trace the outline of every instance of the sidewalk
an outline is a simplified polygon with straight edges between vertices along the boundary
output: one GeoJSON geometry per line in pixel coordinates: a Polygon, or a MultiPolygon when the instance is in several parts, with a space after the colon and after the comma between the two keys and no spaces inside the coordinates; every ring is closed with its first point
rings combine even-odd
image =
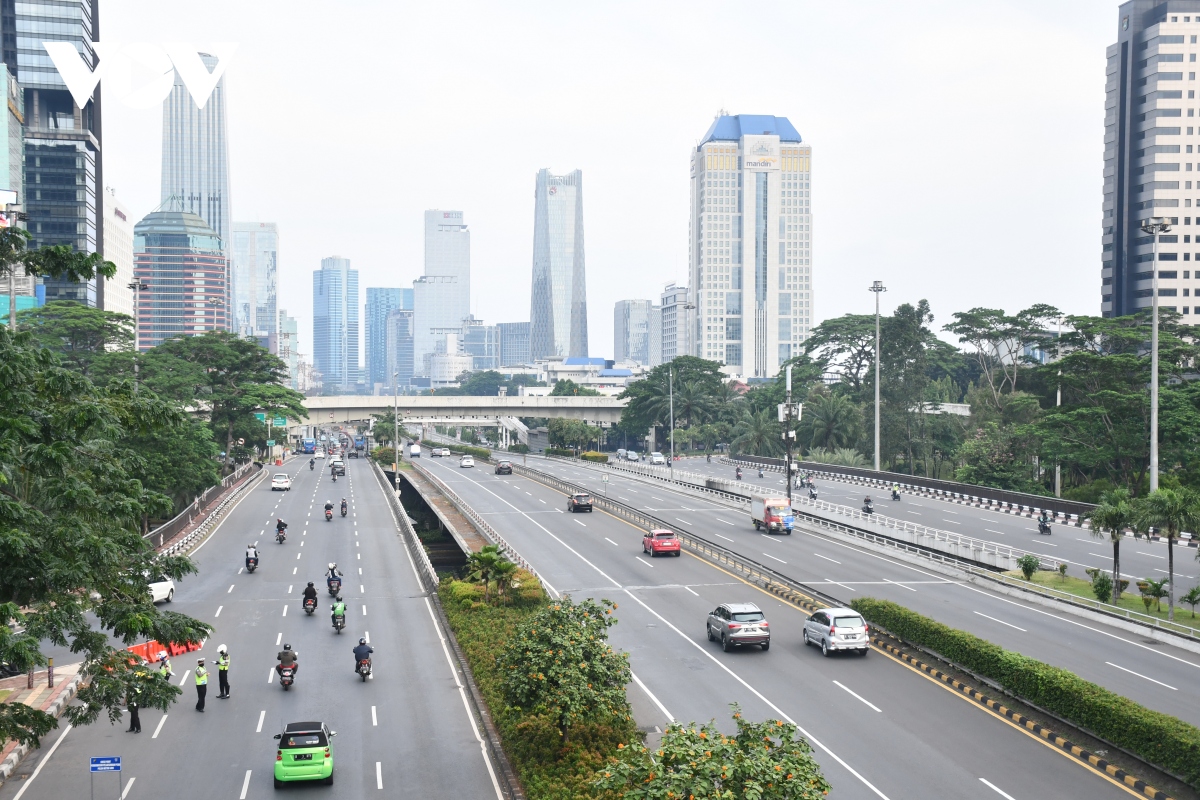
{"type": "MultiPolygon", "coordinates": [[[[12,691],[2,702],[9,703],[21,703],[58,717],[67,703],[74,697],[80,682],[79,663],[55,667],[55,685],[53,689],[47,687],[47,671],[35,672],[33,689],[28,689],[28,678],[24,675],[0,680],[0,691],[12,691]]],[[[30,748],[9,740],[0,751],[0,780],[6,780],[30,748]]]]}

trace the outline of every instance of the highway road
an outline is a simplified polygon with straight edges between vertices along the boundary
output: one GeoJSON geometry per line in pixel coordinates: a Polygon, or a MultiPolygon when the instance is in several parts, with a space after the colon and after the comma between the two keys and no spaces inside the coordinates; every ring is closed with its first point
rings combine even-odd
{"type": "Polygon", "coordinates": [[[272,784],[276,734],[287,722],[320,720],[334,729],[335,787],[311,787],[323,796],[498,798],[499,794],[428,604],[383,494],[364,461],[349,460],[346,477],[332,485],[327,471],[310,472],[305,461],[295,460],[282,469],[296,478],[291,492],[270,492],[269,476],[248,492],[194,555],[200,573],[179,583],[171,608],[214,624],[216,631],[200,652],[171,659],[183,694],[166,715],[153,709],[141,712],[142,734],[132,734],[103,720],[89,727],[55,732],[0,790],[0,800],[51,800],[89,796],[89,756],[123,756],[120,793],[113,775],[97,775],[95,798],[263,798],[277,796],[272,784]],[[332,628],[322,572],[329,561],[336,561],[344,572],[347,628],[339,637],[332,628]],[[291,691],[284,693],[274,676],[275,655],[286,641],[299,653],[300,667],[291,691]],[[353,670],[352,648],[363,635],[375,648],[375,677],[363,684],[353,670]],[[231,700],[217,700],[216,647],[223,642],[231,649],[231,700]],[[210,677],[205,713],[197,713],[194,668],[200,655],[207,657],[210,677]],[[310,618],[303,613],[300,594],[311,579],[321,591],[320,609],[310,618]],[[326,498],[338,503],[343,494],[350,501],[351,515],[325,522],[322,510],[326,498]],[[252,575],[242,569],[245,546],[256,541],[261,551],[261,567],[252,575]],[[290,525],[286,544],[274,542],[274,520],[282,516],[290,525]]]}
{"type": "MultiPolygon", "coordinates": [[[[557,459],[529,458],[528,465],[611,497],[670,522],[674,527],[706,538],[828,594],[846,600],[868,595],[893,600],[921,613],[1021,653],[1064,668],[1143,704],[1200,725],[1200,695],[1193,690],[1200,678],[1200,655],[1116,628],[1006,596],[946,576],[927,568],[894,559],[886,551],[841,542],[814,531],[798,531],[791,536],[758,533],[744,512],[671,490],[668,485],[606,469],[610,482],[604,487],[599,470],[557,459]]],[[[942,513],[960,509],[943,503],[942,513]]]]}
{"type": "MultiPolygon", "coordinates": [[[[641,530],[603,512],[575,515],[565,514],[562,494],[521,476],[495,476],[487,465],[461,470],[456,459],[429,459],[427,449],[421,462],[454,489],[527,559],[554,593],[612,599],[619,603],[619,624],[610,632],[614,645],[629,652],[636,683],[657,710],[657,718],[638,723],[717,719],[723,730],[732,730],[727,704],[737,701],[750,719],[785,717],[795,721],[808,736],[837,798],[1104,798],[1126,797],[1132,792],[1066,758],[1063,754],[880,652],[822,658],[818,650],[801,645],[803,612],[695,557],[649,559],[641,553],[641,530]],[[767,653],[756,648],[727,653],[705,639],[705,614],[724,601],[753,601],[765,610],[772,627],[773,645],[767,653]]],[[[670,512],[697,516],[694,502],[687,511],[670,512]]],[[[806,547],[825,550],[826,546],[813,540],[806,547]]]]}

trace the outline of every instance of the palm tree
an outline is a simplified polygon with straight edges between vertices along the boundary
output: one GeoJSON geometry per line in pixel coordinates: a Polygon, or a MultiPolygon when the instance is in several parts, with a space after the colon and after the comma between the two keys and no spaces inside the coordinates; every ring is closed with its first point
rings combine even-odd
{"type": "Polygon", "coordinates": [[[811,447],[836,448],[849,446],[855,437],[858,419],[858,411],[848,398],[842,395],[820,393],[809,401],[807,410],[813,429],[811,447]]]}
{"type": "Polygon", "coordinates": [[[676,385],[674,395],[674,409],[678,427],[679,420],[684,420],[688,427],[700,424],[708,419],[714,407],[714,402],[697,381],[689,381],[676,385]]]}
{"type": "Polygon", "coordinates": [[[507,597],[507,592],[515,577],[518,567],[516,564],[502,557],[493,567],[493,575],[496,583],[498,594],[503,597],[507,597]]]}
{"type": "Polygon", "coordinates": [[[489,593],[489,586],[499,564],[505,560],[497,545],[486,545],[478,552],[472,553],[467,560],[468,578],[482,582],[484,589],[484,600],[487,601],[489,593]]]}
{"type": "Polygon", "coordinates": [[[1186,530],[1196,531],[1200,529],[1200,495],[1191,489],[1181,488],[1179,489],[1159,489],[1151,493],[1139,503],[1138,515],[1144,525],[1156,528],[1160,534],[1165,534],[1168,542],[1168,619],[1174,621],[1174,584],[1173,561],[1174,544],[1181,531],[1186,530]]]}
{"type": "Polygon", "coordinates": [[[770,410],[764,409],[758,412],[746,411],[734,429],[734,438],[730,445],[739,452],[763,456],[776,456],[783,450],[780,427],[770,410]]]}
{"type": "Polygon", "coordinates": [[[1119,546],[1124,535],[1124,530],[1132,525],[1135,510],[1130,498],[1129,492],[1125,489],[1118,489],[1102,495],[1101,502],[1088,516],[1091,522],[1091,533],[1093,537],[1102,538],[1107,534],[1113,549],[1113,604],[1119,601],[1121,588],[1119,546]]]}

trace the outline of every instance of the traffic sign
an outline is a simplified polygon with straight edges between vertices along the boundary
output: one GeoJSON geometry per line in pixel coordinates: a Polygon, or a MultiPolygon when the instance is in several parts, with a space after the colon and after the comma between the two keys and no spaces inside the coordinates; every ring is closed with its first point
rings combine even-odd
{"type": "Polygon", "coordinates": [[[282,417],[275,417],[272,422],[272,427],[286,427],[287,423],[286,418],[282,417]]]}
{"type": "Polygon", "coordinates": [[[273,439],[268,439],[266,443],[267,447],[274,447],[275,445],[275,440],[273,439]]]}
{"type": "Polygon", "coordinates": [[[121,765],[121,757],[116,756],[110,757],[90,757],[90,772],[120,772],[122,768],[121,765]]]}
{"type": "Polygon", "coordinates": [[[265,422],[266,418],[266,414],[262,412],[255,412],[254,417],[260,422],[265,422]]]}

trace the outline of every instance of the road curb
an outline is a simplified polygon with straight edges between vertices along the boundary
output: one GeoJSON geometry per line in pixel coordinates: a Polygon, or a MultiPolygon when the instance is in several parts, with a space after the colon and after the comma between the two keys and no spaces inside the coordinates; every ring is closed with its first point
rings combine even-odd
{"type": "MultiPolygon", "coordinates": [[[[56,718],[60,716],[67,703],[74,698],[82,681],[82,673],[77,672],[66,687],[45,711],[56,718]]],[[[32,748],[28,745],[18,744],[15,749],[8,754],[0,765],[0,781],[7,781],[19,764],[32,748]]]]}

